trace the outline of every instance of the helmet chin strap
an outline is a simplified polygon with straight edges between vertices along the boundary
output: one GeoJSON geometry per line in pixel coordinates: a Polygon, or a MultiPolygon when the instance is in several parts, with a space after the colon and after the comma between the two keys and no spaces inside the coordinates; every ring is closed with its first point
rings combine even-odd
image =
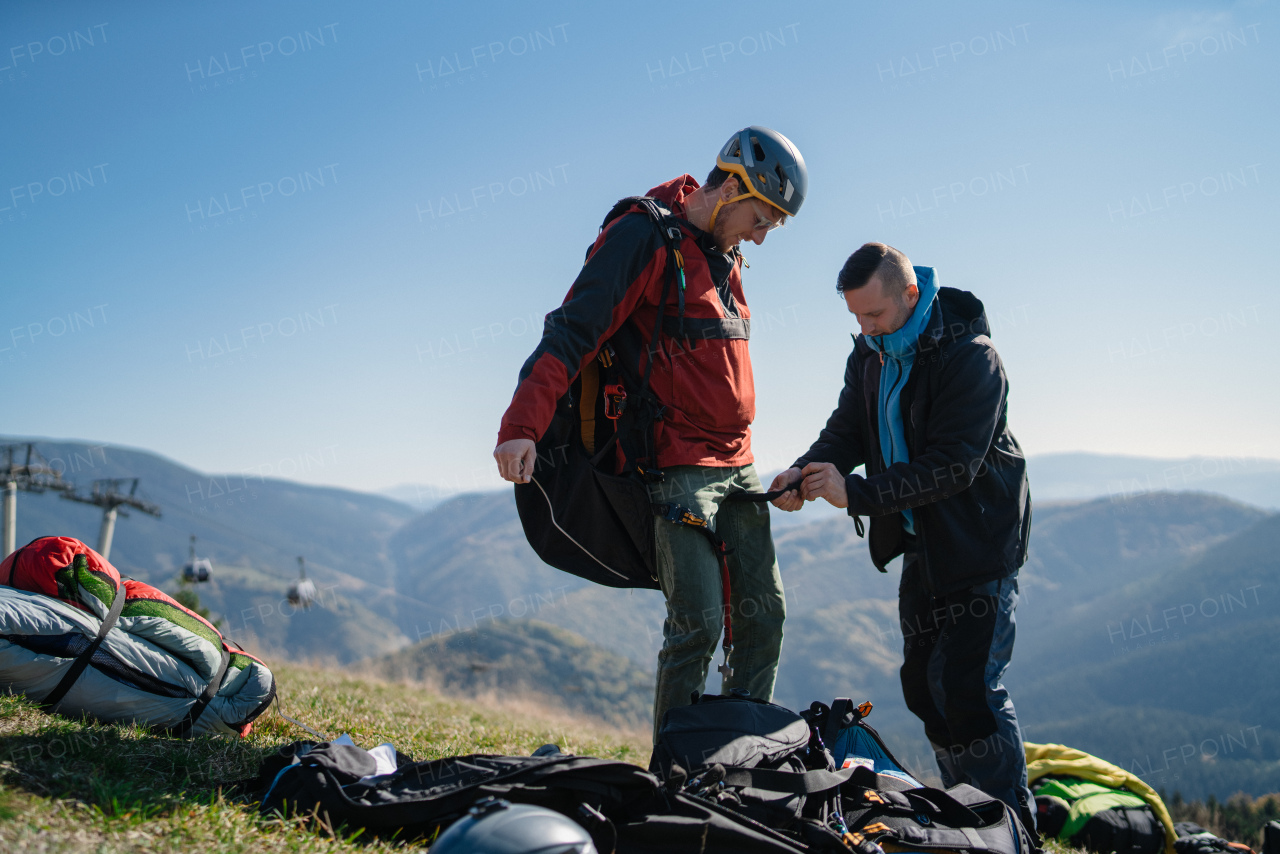
{"type": "Polygon", "coordinates": [[[717,216],[720,209],[723,205],[737,202],[741,200],[753,197],[753,193],[743,193],[727,201],[723,200],[718,201],[711,214],[708,227],[708,231],[714,233],[714,229],[717,216]]]}

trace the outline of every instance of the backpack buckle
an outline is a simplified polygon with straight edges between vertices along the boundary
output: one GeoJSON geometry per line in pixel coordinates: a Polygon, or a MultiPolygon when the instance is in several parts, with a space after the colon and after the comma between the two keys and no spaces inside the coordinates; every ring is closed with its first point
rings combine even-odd
{"type": "Polygon", "coordinates": [[[658,469],[653,469],[647,468],[640,464],[636,464],[635,469],[645,483],[661,483],[665,481],[665,476],[664,472],[658,469]]]}
{"type": "Polygon", "coordinates": [[[606,417],[615,421],[621,417],[626,407],[627,394],[624,386],[618,382],[604,386],[604,408],[606,417]]]}

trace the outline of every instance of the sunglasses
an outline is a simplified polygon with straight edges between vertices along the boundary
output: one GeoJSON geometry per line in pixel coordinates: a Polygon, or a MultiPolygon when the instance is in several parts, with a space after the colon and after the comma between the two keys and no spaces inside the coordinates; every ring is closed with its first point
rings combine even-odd
{"type": "Polygon", "coordinates": [[[768,231],[783,227],[787,219],[786,214],[782,214],[779,220],[775,220],[761,214],[756,202],[753,198],[751,202],[753,211],[757,218],[753,230],[763,230],[768,231]]]}

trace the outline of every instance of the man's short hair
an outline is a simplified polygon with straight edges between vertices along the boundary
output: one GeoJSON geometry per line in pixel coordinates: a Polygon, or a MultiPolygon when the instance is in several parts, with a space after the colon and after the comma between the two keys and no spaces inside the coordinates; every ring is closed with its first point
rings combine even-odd
{"type": "Polygon", "coordinates": [[[717,166],[712,168],[708,175],[703,187],[707,189],[718,189],[732,173],[722,169],[717,166]]]}
{"type": "Polygon", "coordinates": [[[873,275],[879,275],[887,295],[900,297],[910,285],[916,284],[916,277],[909,259],[900,251],[883,243],[868,242],[850,255],[837,277],[836,291],[842,294],[850,290],[856,290],[866,285],[873,275]]]}
{"type": "MultiPolygon", "coordinates": [[[[722,169],[717,166],[712,169],[702,187],[704,189],[715,190],[722,186],[725,181],[731,177],[739,181],[740,191],[744,190],[742,178],[736,174],[722,169]]],[[[781,226],[787,223],[789,216],[775,205],[766,201],[767,206],[770,212],[775,218],[780,217],[778,224],[781,226]]],[[[757,195],[752,197],[759,198],[757,195]]]]}

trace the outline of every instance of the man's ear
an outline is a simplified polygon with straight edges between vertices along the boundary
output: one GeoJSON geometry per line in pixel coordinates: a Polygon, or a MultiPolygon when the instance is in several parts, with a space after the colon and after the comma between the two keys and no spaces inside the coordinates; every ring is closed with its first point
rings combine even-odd
{"type": "Polygon", "coordinates": [[[907,286],[904,293],[904,300],[907,306],[914,308],[919,299],[920,293],[918,286],[914,283],[907,286]]]}
{"type": "Polygon", "coordinates": [[[721,185],[718,189],[719,198],[726,203],[740,194],[740,187],[739,180],[736,175],[730,175],[721,185]]]}

